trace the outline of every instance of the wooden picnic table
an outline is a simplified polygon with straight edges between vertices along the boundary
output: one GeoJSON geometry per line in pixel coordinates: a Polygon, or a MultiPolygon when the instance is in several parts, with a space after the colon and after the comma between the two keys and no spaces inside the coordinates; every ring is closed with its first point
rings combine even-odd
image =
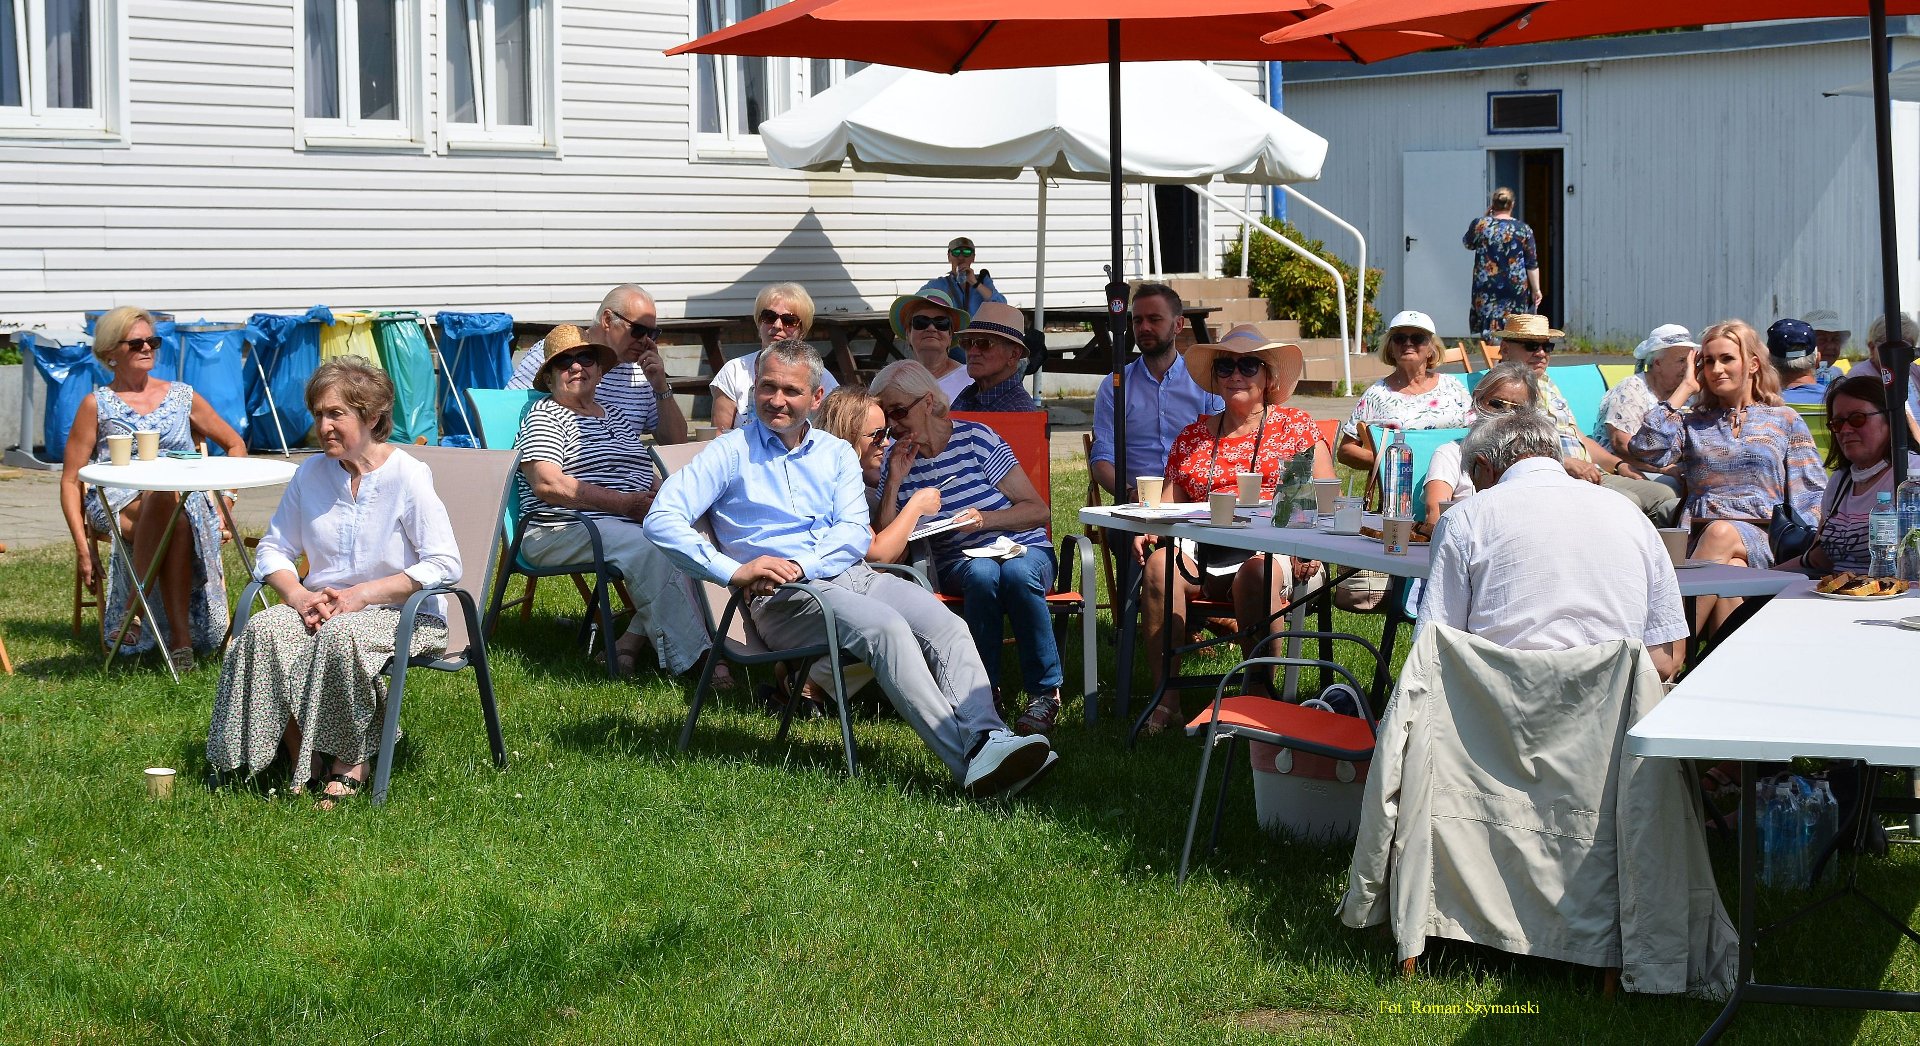
{"type": "MultiPolygon", "coordinates": [[[[823,331],[834,348],[830,363],[853,369],[852,339],[869,336],[873,343],[860,367],[867,371],[877,370],[895,358],[908,358],[897,343],[887,310],[824,313],[815,318],[814,327],[816,339],[823,331]]],[[[1113,366],[1106,307],[1099,305],[1050,307],[1045,315],[1049,325],[1088,324],[1093,328],[1087,342],[1069,357],[1051,352],[1045,366],[1048,371],[1072,373],[1109,373],[1113,366]]],[[[1207,320],[1218,307],[1191,305],[1183,309],[1196,341],[1204,343],[1212,340],[1207,320]]],[[[1028,327],[1033,327],[1034,309],[1023,309],[1028,327]]],[[[837,365],[835,376],[845,378],[837,365]]]]}

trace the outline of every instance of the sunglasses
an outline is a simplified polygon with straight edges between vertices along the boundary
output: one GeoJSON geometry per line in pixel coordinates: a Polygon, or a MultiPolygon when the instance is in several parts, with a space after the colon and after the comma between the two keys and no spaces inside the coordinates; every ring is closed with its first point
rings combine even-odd
{"type": "Polygon", "coordinates": [[[949,252],[952,256],[957,257],[970,258],[975,256],[975,249],[963,247],[953,249],[949,252]]]}
{"type": "Polygon", "coordinates": [[[1519,409],[1524,405],[1517,401],[1496,398],[1492,398],[1486,401],[1486,408],[1497,411],[1513,411],[1519,409]]]}
{"type": "Polygon", "coordinates": [[[1212,361],[1212,374],[1217,379],[1225,379],[1236,373],[1249,378],[1262,373],[1265,369],[1264,361],[1254,357],[1217,358],[1212,361]]]}
{"type": "Polygon", "coordinates": [[[883,406],[883,415],[889,422],[897,424],[903,422],[910,413],[921,401],[922,397],[903,405],[889,406],[883,406]]]}
{"type": "Polygon", "coordinates": [[[801,318],[791,313],[776,313],[769,309],[760,312],[758,316],[759,323],[763,325],[776,324],[784,328],[797,327],[801,326],[801,318]]]}
{"type": "Polygon", "coordinates": [[[1400,345],[1423,346],[1429,342],[1430,336],[1424,332],[1414,331],[1416,332],[1396,332],[1392,334],[1390,340],[1392,344],[1400,345]]]}
{"type": "Polygon", "coordinates": [[[1865,426],[1870,418],[1880,417],[1884,416],[1884,412],[1855,411],[1845,415],[1830,416],[1829,421],[1830,427],[1836,430],[1844,428],[1861,428],[1865,426]]]}
{"type": "Polygon", "coordinates": [[[143,345],[156,353],[162,344],[162,339],[157,336],[150,336],[144,339],[140,338],[127,339],[119,343],[131,351],[135,351],[143,345]]]}
{"type": "Polygon", "coordinates": [[[884,440],[887,436],[889,432],[889,428],[886,424],[867,433],[862,434],[863,438],[871,442],[879,442],[884,440]]]}
{"type": "Polygon", "coordinates": [[[591,352],[578,351],[565,353],[550,360],[552,365],[562,370],[570,369],[575,366],[591,367],[597,365],[597,355],[591,352]]]}
{"type": "Polygon", "coordinates": [[[945,315],[931,316],[925,314],[914,316],[909,323],[912,330],[923,331],[930,328],[935,330],[946,331],[951,330],[952,322],[950,317],[945,315]]]}
{"type": "Polygon", "coordinates": [[[996,339],[986,336],[977,336],[962,336],[956,339],[957,345],[964,350],[975,350],[984,351],[996,347],[996,339]]]}
{"type": "Polygon", "coordinates": [[[638,322],[616,314],[616,318],[620,319],[629,329],[630,335],[639,340],[657,340],[663,331],[662,327],[643,325],[638,322]]]}
{"type": "Polygon", "coordinates": [[[1555,346],[1550,343],[1538,342],[1520,343],[1514,351],[1525,353],[1533,353],[1552,354],[1555,350],[1555,346]]]}

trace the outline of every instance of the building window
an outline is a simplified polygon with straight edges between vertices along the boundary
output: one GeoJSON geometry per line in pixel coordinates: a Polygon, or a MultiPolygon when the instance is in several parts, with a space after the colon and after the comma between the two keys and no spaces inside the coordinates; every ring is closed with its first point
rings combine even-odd
{"type": "Polygon", "coordinates": [[[556,3],[551,0],[443,0],[442,42],[445,125],[449,144],[546,147],[555,144],[555,83],[556,3]]]}
{"type": "Polygon", "coordinates": [[[414,0],[304,0],[301,16],[302,37],[300,74],[302,133],[305,145],[417,145],[418,49],[418,8],[414,0]]]}
{"type": "Polygon", "coordinates": [[[113,0],[0,0],[0,131],[37,137],[65,137],[113,132],[120,90],[118,10],[113,0]]]}
{"type": "MultiPolygon", "coordinates": [[[[867,63],[839,60],[764,58],[695,54],[695,151],[702,156],[765,155],[758,139],[758,126],[766,119],[779,115],[864,67],[867,63]]],[[[696,0],[696,35],[703,36],[781,5],[782,0],[696,0]]]]}
{"type": "Polygon", "coordinates": [[[1488,134],[1504,134],[1557,133],[1562,130],[1561,109],[1561,91],[1553,90],[1532,92],[1490,92],[1488,96],[1488,134]]]}

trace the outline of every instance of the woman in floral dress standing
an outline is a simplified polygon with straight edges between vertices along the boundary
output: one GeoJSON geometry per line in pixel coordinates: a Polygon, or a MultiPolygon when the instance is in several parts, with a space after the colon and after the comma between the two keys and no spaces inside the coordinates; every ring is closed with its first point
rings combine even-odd
{"type": "Polygon", "coordinates": [[[1536,237],[1529,226],[1511,215],[1516,200],[1512,190],[1501,186],[1491,196],[1488,212],[1471,223],[1463,238],[1463,245],[1475,254],[1469,329],[1486,337],[1488,332],[1501,327],[1506,316],[1512,313],[1531,313],[1537,310],[1542,299],[1536,237]]]}

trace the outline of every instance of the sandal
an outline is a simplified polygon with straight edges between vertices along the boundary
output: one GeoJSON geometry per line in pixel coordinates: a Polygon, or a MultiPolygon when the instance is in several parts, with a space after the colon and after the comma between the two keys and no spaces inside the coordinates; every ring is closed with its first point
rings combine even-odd
{"type": "Polygon", "coordinates": [[[196,668],[194,649],[190,646],[172,649],[166,655],[174,671],[182,675],[193,672],[196,668]]]}
{"type": "Polygon", "coordinates": [[[318,793],[317,808],[324,810],[333,810],[342,802],[358,794],[363,783],[344,773],[333,773],[324,778],[324,785],[340,784],[345,791],[338,794],[322,791],[318,793]]]}
{"type": "Polygon", "coordinates": [[[1148,715],[1141,732],[1145,736],[1157,735],[1177,723],[1179,716],[1178,708],[1163,701],[1155,706],[1148,715]]]}

